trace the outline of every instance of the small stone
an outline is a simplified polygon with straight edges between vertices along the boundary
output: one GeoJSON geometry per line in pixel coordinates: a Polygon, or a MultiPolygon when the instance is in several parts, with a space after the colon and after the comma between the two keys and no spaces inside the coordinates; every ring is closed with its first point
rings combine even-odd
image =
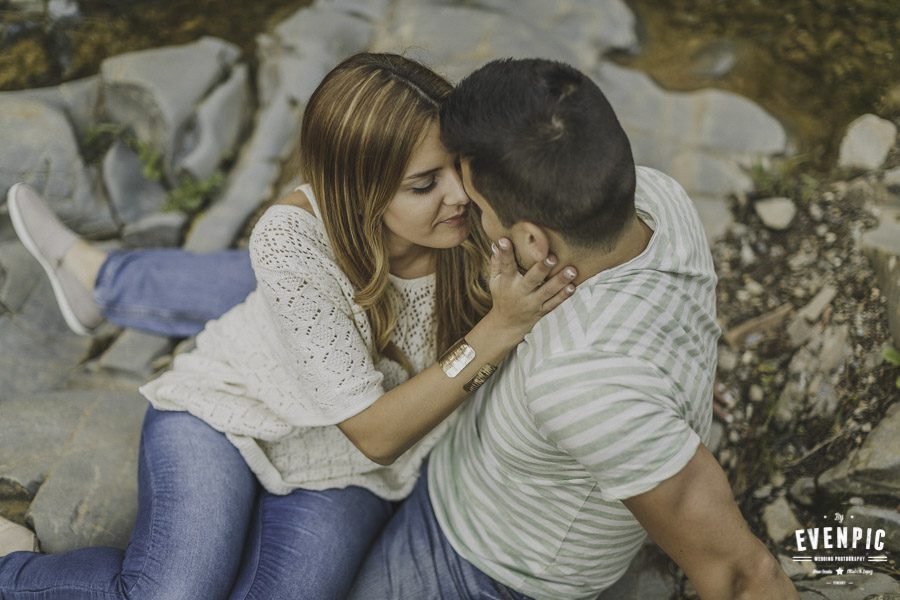
{"type": "Polygon", "coordinates": [[[748,277],[745,281],[745,289],[751,294],[755,296],[761,295],[765,292],[765,288],[760,284],[754,280],[748,277]]]}
{"type": "Polygon", "coordinates": [[[780,497],[764,508],[762,517],[765,524],[769,537],[776,543],[780,543],[793,534],[795,530],[803,528],[795,516],[789,504],[785,498],[780,497]]]}
{"type": "Polygon", "coordinates": [[[779,488],[783,486],[786,481],[786,477],[780,471],[776,471],[771,478],[771,482],[774,487],[779,488]]]}
{"type": "Polygon", "coordinates": [[[784,197],[776,197],[758,201],[754,204],[754,208],[757,214],[766,226],[775,230],[786,230],[792,222],[796,214],[797,210],[794,203],[791,199],[784,197]]]}
{"type": "Polygon", "coordinates": [[[721,372],[725,373],[733,371],[737,367],[738,361],[738,357],[736,353],[725,345],[718,345],[718,368],[721,372]]]}
{"type": "Polygon", "coordinates": [[[805,506],[811,506],[813,503],[813,496],[815,492],[815,481],[813,477],[799,477],[791,486],[789,492],[792,499],[805,506]]]}
{"type": "Polygon", "coordinates": [[[740,256],[740,260],[742,265],[746,267],[751,265],[755,263],[756,257],[750,245],[743,241],[741,245],[740,256]]]}
{"type": "Polygon", "coordinates": [[[818,320],[824,310],[832,301],[837,293],[837,287],[830,285],[825,285],[813,298],[810,302],[801,309],[798,314],[810,322],[814,322],[818,320]]]}
{"type": "Polygon", "coordinates": [[[710,429],[709,440],[707,447],[711,453],[715,454],[718,450],[724,437],[725,428],[723,424],[714,420],[711,424],[710,429]]]}
{"type": "Polygon", "coordinates": [[[895,141],[897,130],[896,126],[891,122],[868,113],[856,119],[849,126],[840,146],[838,164],[842,167],[856,167],[868,170],[878,169],[883,163],[895,141]]]}
{"type": "Polygon", "coordinates": [[[766,498],[771,494],[773,487],[770,483],[762,486],[753,492],[753,497],[756,499],[762,499],[766,498]]]}
{"type": "Polygon", "coordinates": [[[749,394],[749,399],[753,402],[758,403],[763,401],[764,397],[764,391],[762,387],[756,384],[750,385],[749,394]]]}
{"type": "Polygon", "coordinates": [[[887,188],[892,191],[900,191],[900,167],[896,167],[885,172],[884,177],[884,183],[887,188]]]}
{"type": "Polygon", "coordinates": [[[838,369],[843,363],[849,352],[847,345],[847,341],[849,337],[849,327],[845,325],[827,327],[823,335],[822,347],[819,358],[818,370],[824,373],[830,373],[838,369]]]}
{"type": "Polygon", "coordinates": [[[863,498],[856,496],[849,498],[848,503],[853,506],[862,506],[865,504],[865,500],[863,498]]]}
{"type": "Polygon", "coordinates": [[[740,441],[741,438],[739,434],[736,430],[731,430],[728,434],[728,438],[730,442],[734,444],[740,441]]]}
{"type": "Polygon", "coordinates": [[[817,222],[821,221],[824,217],[824,212],[818,204],[814,203],[810,203],[808,207],[808,212],[811,219],[817,222]]]}
{"type": "Polygon", "coordinates": [[[802,317],[798,316],[793,318],[787,328],[788,339],[792,348],[798,348],[806,343],[811,337],[814,331],[813,327],[802,317]]]}

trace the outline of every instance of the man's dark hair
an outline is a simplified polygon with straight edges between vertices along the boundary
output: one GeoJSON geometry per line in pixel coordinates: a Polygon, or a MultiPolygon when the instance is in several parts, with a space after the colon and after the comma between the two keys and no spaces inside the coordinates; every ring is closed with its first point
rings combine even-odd
{"type": "Polygon", "coordinates": [[[634,212],[635,170],[629,141],[605,96],[589,78],[571,66],[558,62],[540,59],[503,59],[490,62],[465,78],[443,103],[441,110],[441,138],[449,150],[470,161],[472,183],[489,202],[504,226],[508,227],[519,221],[529,221],[557,232],[573,245],[610,250],[634,212]]]}

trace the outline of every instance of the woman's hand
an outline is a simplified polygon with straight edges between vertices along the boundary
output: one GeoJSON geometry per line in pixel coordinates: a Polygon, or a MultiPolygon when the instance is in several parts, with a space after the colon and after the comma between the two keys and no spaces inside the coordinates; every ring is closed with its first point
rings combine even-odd
{"type": "Polygon", "coordinates": [[[494,306],[485,318],[490,320],[498,335],[507,334],[516,343],[522,340],[539,319],[551,311],[574,293],[576,287],[572,282],[577,276],[577,270],[571,266],[564,268],[548,279],[548,275],[557,267],[557,259],[552,254],[537,262],[523,275],[519,272],[511,242],[505,238],[497,241],[492,247],[491,270],[489,286],[494,306]]]}

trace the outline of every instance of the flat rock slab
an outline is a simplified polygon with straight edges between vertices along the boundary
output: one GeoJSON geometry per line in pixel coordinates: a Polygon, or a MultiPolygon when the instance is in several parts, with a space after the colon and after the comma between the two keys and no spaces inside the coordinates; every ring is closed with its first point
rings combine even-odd
{"type": "Polygon", "coordinates": [[[843,461],[820,476],[818,482],[827,492],[835,494],[879,495],[900,496],[900,403],[895,403],[889,408],[880,422],[859,448],[855,450],[843,461]]]}
{"type": "Polygon", "coordinates": [[[141,423],[148,403],[136,392],[68,392],[46,396],[42,399],[48,415],[53,415],[56,400],[67,395],[77,397],[81,411],[77,425],[68,438],[44,483],[40,487],[28,511],[27,519],[32,523],[45,552],[56,553],[87,546],[112,546],[124,549],[134,523],[137,505],[137,461],[141,423]]]}

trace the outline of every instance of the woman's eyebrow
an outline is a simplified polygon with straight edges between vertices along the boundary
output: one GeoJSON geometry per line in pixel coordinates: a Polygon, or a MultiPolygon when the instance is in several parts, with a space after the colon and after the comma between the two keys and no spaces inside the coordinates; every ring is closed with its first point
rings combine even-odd
{"type": "Polygon", "coordinates": [[[410,175],[405,177],[403,180],[404,181],[420,178],[431,174],[441,169],[440,167],[436,167],[431,169],[410,175]]]}

